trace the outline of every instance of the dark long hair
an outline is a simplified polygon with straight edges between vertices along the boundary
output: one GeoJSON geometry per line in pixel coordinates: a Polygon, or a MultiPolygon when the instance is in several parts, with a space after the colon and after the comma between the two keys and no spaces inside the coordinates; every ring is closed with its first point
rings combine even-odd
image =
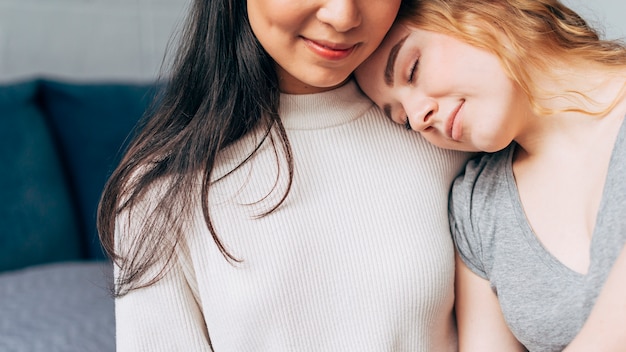
{"type": "MultiPolygon", "coordinates": [[[[274,63],[258,42],[248,22],[246,2],[239,0],[195,0],[192,4],[171,69],[171,76],[165,79],[164,89],[159,95],[151,112],[146,115],[120,164],[113,172],[104,189],[98,212],[98,229],[103,247],[108,255],[121,269],[115,284],[114,295],[120,296],[133,289],[150,285],[160,278],[166,268],[166,264],[146,275],[156,263],[169,263],[182,236],[178,221],[191,211],[194,194],[199,192],[206,224],[215,242],[227,260],[237,260],[227,251],[214,230],[206,199],[217,154],[227,146],[255,128],[276,129],[284,150],[290,150],[283,126],[278,116],[279,88],[274,63]],[[114,237],[116,218],[139,202],[153,182],[166,179],[168,185],[151,206],[154,210],[141,222],[142,229],[123,251],[116,248],[114,237]],[[197,174],[202,174],[202,186],[197,188],[197,174]]],[[[286,153],[290,174],[293,167],[290,153],[286,153]]],[[[279,206],[286,196],[286,192],[275,206],[279,206]]]]}

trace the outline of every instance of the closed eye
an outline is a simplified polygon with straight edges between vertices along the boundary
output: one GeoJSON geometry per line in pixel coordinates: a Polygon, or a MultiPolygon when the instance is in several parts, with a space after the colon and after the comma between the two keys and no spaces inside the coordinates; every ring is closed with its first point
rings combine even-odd
{"type": "Polygon", "coordinates": [[[409,84],[412,84],[414,82],[419,62],[419,59],[416,59],[411,66],[410,70],[409,71],[408,80],[407,80],[409,84]]]}

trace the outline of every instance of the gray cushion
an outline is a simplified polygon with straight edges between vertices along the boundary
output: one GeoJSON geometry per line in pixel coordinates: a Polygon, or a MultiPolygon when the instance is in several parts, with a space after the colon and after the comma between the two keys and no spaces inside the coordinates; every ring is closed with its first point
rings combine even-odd
{"type": "Polygon", "coordinates": [[[100,352],[115,351],[114,333],[115,329],[114,312],[114,301],[109,293],[112,271],[111,265],[107,262],[87,261],[42,265],[0,274],[0,351],[23,352],[100,352]]]}

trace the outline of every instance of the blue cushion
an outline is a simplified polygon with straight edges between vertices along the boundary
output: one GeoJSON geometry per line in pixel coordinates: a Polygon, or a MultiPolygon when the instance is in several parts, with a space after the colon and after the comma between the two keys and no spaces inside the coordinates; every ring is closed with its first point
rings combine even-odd
{"type": "Polygon", "coordinates": [[[44,80],[42,84],[41,97],[42,105],[56,134],[59,146],[63,150],[64,160],[70,178],[74,185],[75,197],[82,220],[81,229],[87,240],[87,249],[90,258],[105,258],[96,231],[96,219],[97,207],[103,187],[108,177],[119,161],[126,142],[139,118],[141,118],[152,100],[155,92],[155,84],[143,84],[109,83],[97,82],[85,84],[44,80]]]}
{"type": "Polygon", "coordinates": [[[62,167],[43,115],[36,105],[37,93],[37,81],[0,85],[0,163],[2,170],[0,177],[0,271],[14,269],[47,262],[77,259],[81,257],[80,238],[77,222],[62,167]]]}

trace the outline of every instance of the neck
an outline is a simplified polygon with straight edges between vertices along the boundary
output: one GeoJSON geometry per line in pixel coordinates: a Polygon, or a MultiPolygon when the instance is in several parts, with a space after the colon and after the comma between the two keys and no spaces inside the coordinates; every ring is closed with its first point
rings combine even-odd
{"type": "Polygon", "coordinates": [[[539,116],[533,115],[515,140],[529,156],[540,153],[550,153],[562,150],[566,152],[583,147],[588,139],[597,140],[608,131],[618,130],[626,112],[626,68],[612,69],[593,67],[589,65],[584,68],[568,66],[561,68],[549,75],[542,75],[543,79],[537,83],[542,91],[551,93],[543,99],[539,99],[538,103],[555,113],[545,116],[539,116]]]}

